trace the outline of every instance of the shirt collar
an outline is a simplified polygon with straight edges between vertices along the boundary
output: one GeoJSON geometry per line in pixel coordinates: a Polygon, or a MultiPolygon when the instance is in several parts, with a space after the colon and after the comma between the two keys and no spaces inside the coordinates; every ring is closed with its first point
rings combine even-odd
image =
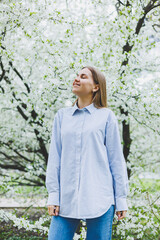
{"type": "Polygon", "coordinates": [[[77,110],[87,109],[91,115],[92,112],[93,114],[93,112],[96,108],[94,105],[94,103],[92,103],[89,105],[81,109],[77,106],[77,101],[72,108],[72,116],[76,111],[77,110]]]}

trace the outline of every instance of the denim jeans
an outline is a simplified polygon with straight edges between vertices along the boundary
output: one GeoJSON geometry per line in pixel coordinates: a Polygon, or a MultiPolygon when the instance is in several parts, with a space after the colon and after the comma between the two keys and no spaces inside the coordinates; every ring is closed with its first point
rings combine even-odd
{"type": "MultiPolygon", "coordinates": [[[[114,216],[115,210],[115,205],[111,205],[111,206],[106,213],[105,213],[99,217],[94,218],[86,219],[87,232],[86,236],[86,240],[111,240],[112,238],[112,224],[114,216]]],[[[80,222],[80,219],[69,218],[60,216],[59,215],[57,216],[52,216],[49,230],[48,239],[49,240],[72,240],[75,232],[80,222]]]]}

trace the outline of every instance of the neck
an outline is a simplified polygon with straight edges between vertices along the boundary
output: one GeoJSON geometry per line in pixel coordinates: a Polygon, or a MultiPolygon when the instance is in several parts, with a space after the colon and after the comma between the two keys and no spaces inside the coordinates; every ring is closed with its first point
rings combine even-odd
{"type": "Polygon", "coordinates": [[[77,104],[80,109],[85,107],[91,104],[92,103],[92,99],[84,99],[78,98],[77,104]]]}

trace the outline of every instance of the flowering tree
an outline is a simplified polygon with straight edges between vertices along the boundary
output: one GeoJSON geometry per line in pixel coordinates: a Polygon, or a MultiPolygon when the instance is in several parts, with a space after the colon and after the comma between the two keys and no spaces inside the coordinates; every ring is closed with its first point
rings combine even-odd
{"type": "Polygon", "coordinates": [[[0,83],[0,106],[2,118],[0,120],[1,131],[0,146],[0,172],[3,184],[20,185],[44,186],[45,172],[48,156],[48,146],[50,139],[51,128],[54,115],[58,109],[71,103],[75,98],[72,92],[72,83],[77,72],[81,67],[89,64],[97,67],[106,74],[109,107],[114,110],[119,120],[122,137],[124,155],[127,163],[130,184],[133,188],[130,194],[130,208],[134,205],[135,207],[123,224],[118,225],[115,233],[118,239],[134,239],[135,235],[139,240],[147,236],[149,230],[155,237],[157,233],[157,223],[150,212],[143,220],[143,212],[148,212],[150,208],[157,217],[156,206],[152,204],[158,198],[158,194],[148,203],[148,195],[142,194],[135,177],[140,172],[146,170],[157,172],[159,168],[158,149],[158,143],[160,139],[159,123],[160,101],[158,97],[160,88],[159,75],[160,68],[159,63],[160,54],[158,50],[160,43],[159,17],[160,9],[160,1],[141,0],[109,1],[62,1],[58,4],[53,1],[38,1],[34,0],[22,1],[6,1],[0,2],[2,19],[0,27],[1,35],[1,49],[0,66],[1,70],[0,83]],[[134,197],[145,198],[141,206],[133,202],[134,197]],[[145,220],[149,222],[145,231],[143,223],[145,220]],[[137,220],[140,224],[138,230],[134,228],[137,220]],[[150,222],[154,222],[154,229],[150,230],[150,222]],[[134,218],[139,212],[139,216],[134,218]]]}

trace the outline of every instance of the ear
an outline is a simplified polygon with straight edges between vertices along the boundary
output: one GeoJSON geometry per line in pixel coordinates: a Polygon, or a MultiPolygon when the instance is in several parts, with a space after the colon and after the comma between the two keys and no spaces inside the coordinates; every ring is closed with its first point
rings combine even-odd
{"type": "Polygon", "coordinates": [[[93,92],[97,92],[99,89],[99,84],[96,84],[93,89],[93,92]]]}

